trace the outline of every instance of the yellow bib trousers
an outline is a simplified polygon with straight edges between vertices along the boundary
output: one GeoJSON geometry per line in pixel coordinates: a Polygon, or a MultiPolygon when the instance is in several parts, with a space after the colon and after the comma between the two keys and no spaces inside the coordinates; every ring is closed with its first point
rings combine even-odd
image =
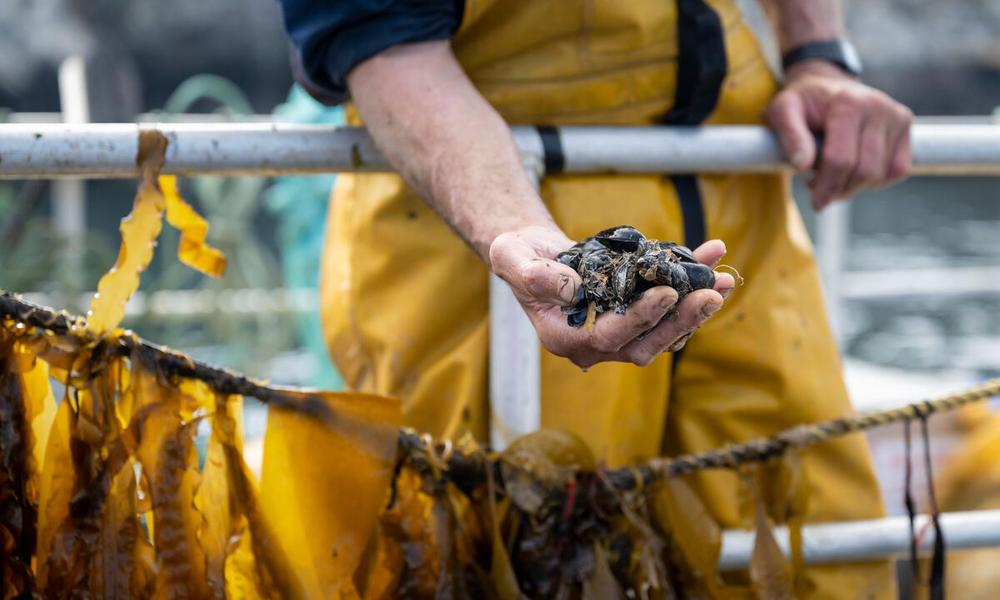
{"type": "MultiPolygon", "coordinates": [[[[619,363],[599,364],[584,373],[567,360],[542,352],[542,426],[576,431],[607,466],[619,466],[662,454],[696,452],[765,435],[799,423],[834,418],[852,411],[841,376],[838,354],[828,326],[811,246],[784,176],[726,175],[697,177],[707,239],[721,238],[730,250],[724,261],[746,277],[721,310],[694,335],[679,359],[666,353],[645,368],[619,363]]],[[[400,397],[407,426],[452,439],[467,431],[484,441],[488,433],[487,366],[488,339],[487,268],[430,208],[394,174],[339,176],[333,195],[322,273],[322,314],[328,345],[350,389],[400,397]]],[[[512,124],[652,125],[672,108],[678,69],[677,3],[667,0],[467,0],[462,24],[453,41],[454,52],[481,93],[512,124]]],[[[577,240],[612,225],[631,224],[650,237],[685,242],[684,218],[675,185],[669,177],[653,175],[553,175],[542,180],[541,195],[566,235],[577,240]]],[[[882,502],[863,437],[857,435],[822,444],[802,453],[803,473],[810,485],[807,522],[882,517],[882,502]]],[[[757,124],[777,87],[756,40],[732,0],[709,1],[723,28],[727,70],[709,124],[757,124]]],[[[807,577],[816,597],[858,598],[892,596],[895,582],[890,562],[809,567],[807,577]]],[[[729,472],[703,472],[689,480],[723,527],[744,526],[737,475],[729,472]]]]}

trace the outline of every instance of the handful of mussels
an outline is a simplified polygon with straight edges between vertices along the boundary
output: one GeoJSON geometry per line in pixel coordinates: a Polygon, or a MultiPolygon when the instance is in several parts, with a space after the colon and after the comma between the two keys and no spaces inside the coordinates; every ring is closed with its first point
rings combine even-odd
{"type": "Polygon", "coordinates": [[[586,323],[592,324],[597,314],[613,309],[617,314],[624,314],[628,306],[650,287],[665,285],[674,288],[678,295],[678,303],[693,290],[712,288],[715,283],[715,275],[711,268],[698,262],[689,248],[675,243],[648,239],[632,226],[619,226],[604,230],[577,243],[568,250],[557,255],[556,260],[574,269],[582,277],[583,283],[577,291],[576,303],[562,309],[570,326],[578,327],[586,323]]]}

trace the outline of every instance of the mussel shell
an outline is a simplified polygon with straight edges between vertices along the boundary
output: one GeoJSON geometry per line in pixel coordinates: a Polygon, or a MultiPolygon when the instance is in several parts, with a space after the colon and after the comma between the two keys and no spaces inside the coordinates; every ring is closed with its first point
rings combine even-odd
{"type": "Polygon", "coordinates": [[[686,263],[672,263],[667,263],[665,282],[656,282],[661,285],[667,285],[673,288],[680,294],[686,294],[691,288],[688,275],[685,267],[686,263]]]}
{"type": "Polygon", "coordinates": [[[706,265],[698,263],[689,263],[685,262],[679,264],[686,273],[691,289],[695,290],[700,289],[709,289],[714,287],[715,281],[715,276],[713,270],[706,265]]]}
{"type": "Polygon", "coordinates": [[[696,263],[698,262],[693,253],[688,247],[673,243],[669,249],[681,262],[692,263],[696,263]]]}
{"type": "Polygon", "coordinates": [[[560,263],[566,265],[575,270],[578,268],[581,260],[581,253],[578,247],[574,247],[569,250],[560,253],[556,256],[555,260],[560,263]]]}
{"type": "Polygon", "coordinates": [[[611,228],[605,229],[594,236],[594,238],[608,248],[615,251],[622,252],[634,252],[639,249],[640,242],[646,239],[638,230],[630,226],[618,226],[611,228]]]}
{"type": "Polygon", "coordinates": [[[623,259],[615,268],[611,282],[615,299],[621,302],[625,302],[632,294],[635,288],[637,275],[636,262],[634,258],[632,259],[623,259]]]}
{"type": "Polygon", "coordinates": [[[588,303],[585,301],[574,305],[562,308],[561,311],[567,315],[567,323],[573,327],[579,327],[583,325],[587,319],[588,303]]]}
{"type": "Polygon", "coordinates": [[[651,282],[663,276],[659,274],[666,272],[668,263],[673,262],[671,254],[667,252],[653,250],[640,255],[636,262],[637,270],[642,277],[648,278],[651,282]]]}
{"type": "Polygon", "coordinates": [[[605,247],[599,250],[583,253],[577,269],[580,274],[585,276],[589,272],[601,271],[608,268],[611,263],[612,257],[609,251],[605,247]]]}

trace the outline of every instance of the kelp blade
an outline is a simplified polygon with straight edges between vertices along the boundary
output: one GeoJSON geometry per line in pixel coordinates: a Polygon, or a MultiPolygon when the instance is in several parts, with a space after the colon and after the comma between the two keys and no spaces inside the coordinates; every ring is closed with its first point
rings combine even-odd
{"type": "Polygon", "coordinates": [[[164,162],[167,141],[163,135],[154,131],[147,131],[140,134],[139,162],[141,177],[132,212],[121,221],[120,228],[122,240],[116,264],[99,280],[97,292],[92,300],[87,322],[87,331],[97,334],[111,331],[120,324],[124,316],[126,303],[139,287],[140,275],[148,266],[152,259],[156,240],[162,228],[163,196],[157,185],[156,177],[164,162]]]}
{"type": "Polygon", "coordinates": [[[206,241],[209,224],[180,194],[175,176],[160,176],[158,180],[160,188],[165,198],[167,222],[178,230],[181,234],[178,250],[178,261],[206,275],[214,277],[222,277],[226,266],[226,257],[221,251],[207,244],[206,241]]]}
{"type": "Polygon", "coordinates": [[[377,517],[385,505],[396,454],[398,429],[401,417],[398,402],[381,397],[358,394],[301,394],[300,400],[315,403],[325,411],[323,419],[286,408],[269,410],[261,480],[261,506],[302,588],[309,597],[328,597],[354,592],[352,578],[373,531],[377,517]]]}

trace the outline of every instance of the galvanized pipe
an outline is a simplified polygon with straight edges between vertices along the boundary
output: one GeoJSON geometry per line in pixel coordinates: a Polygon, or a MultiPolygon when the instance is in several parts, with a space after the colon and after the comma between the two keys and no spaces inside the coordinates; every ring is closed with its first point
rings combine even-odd
{"type": "MultiPolygon", "coordinates": [[[[489,363],[490,445],[497,450],[504,450],[514,439],[541,429],[541,345],[533,326],[508,284],[492,272],[489,277],[489,363]]],[[[525,169],[534,187],[538,189],[544,168],[540,161],[525,159],[525,169]]]]}
{"type": "MultiPolygon", "coordinates": [[[[803,559],[808,564],[851,562],[882,559],[907,555],[910,548],[909,521],[904,515],[879,519],[818,524],[803,526],[803,559]]],[[[979,548],[1000,546],[1000,509],[946,513],[939,517],[947,549],[979,548]]],[[[753,531],[729,530],[723,534],[719,565],[723,571],[745,568],[749,565],[755,538],[753,531]]],[[[933,548],[934,534],[927,515],[918,515],[915,523],[920,552],[926,553],[933,548]]],[[[774,530],[776,540],[787,556],[790,552],[787,527],[779,527],[774,530]]]]}
{"type": "MultiPolygon", "coordinates": [[[[86,184],[82,179],[66,178],[53,183],[53,225],[63,242],[60,252],[60,271],[70,289],[79,289],[83,286],[82,278],[84,261],[84,240],[86,233],[86,184]]],[[[82,124],[90,121],[89,99],[85,59],[79,55],[73,55],[63,61],[58,68],[58,81],[62,116],[66,124],[82,124]]]]}
{"type": "MultiPolygon", "coordinates": [[[[389,166],[363,130],[322,125],[301,125],[270,123],[147,123],[141,124],[0,124],[0,179],[71,177],[135,177],[135,161],[139,128],[157,128],[170,139],[165,172],[183,175],[269,175],[324,172],[387,171],[389,166]]],[[[652,173],[679,172],[778,172],[788,169],[773,133],[761,126],[710,126],[685,128],[649,127],[559,127],[566,173],[607,172],[652,173]]],[[[916,124],[912,129],[914,173],[927,175],[1000,174],[1000,126],[916,124]]],[[[537,131],[532,127],[514,127],[515,140],[526,157],[542,157],[542,145],[537,131]]]]}

